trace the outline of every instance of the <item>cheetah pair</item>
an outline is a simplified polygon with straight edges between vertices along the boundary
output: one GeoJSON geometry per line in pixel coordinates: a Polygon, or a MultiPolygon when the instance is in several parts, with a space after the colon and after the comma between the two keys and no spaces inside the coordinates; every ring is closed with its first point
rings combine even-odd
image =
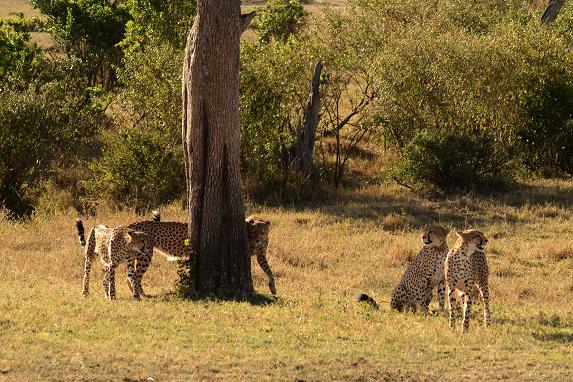
{"type": "MultiPolygon", "coordinates": [[[[127,263],[127,284],[131,291],[134,299],[138,300],[143,293],[141,282],[142,278],[151,262],[154,249],[164,255],[170,260],[189,258],[186,242],[188,235],[188,223],[172,222],[162,222],[159,213],[154,211],[154,221],[142,221],[115,228],[111,228],[101,225],[91,229],[86,243],[84,235],[84,228],[81,220],[76,219],[76,225],[80,242],[84,250],[85,259],[82,294],[85,298],[89,293],[89,275],[93,260],[99,253],[104,269],[104,276],[103,285],[105,298],[115,299],[115,270],[120,263],[127,263]]],[[[259,264],[269,279],[269,287],[272,294],[276,296],[275,279],[266,259],[270,222],[251,216],[245,220],[247,228],[250,255],[256,257],[259,264]]]]}
{"type": "MultiPolygon", "coordinates": [[[[484,251],[487,239],[482,232],[472,229],[461,232],[456,232],[457,242],[449,252],[446,240],[449,230],[439,226],[431,226],[422,233],[423,248],[406,270],[400,282],[393,291],[390,306],[398,311],[411,310],[415,312],[418,306],[426,313],[432,297],[433,290],[437,287],[440,310],[444,311],[446,293],[448,298],[450,315],[450,325],[453,329],[458,309],[458,298],[464,302],[462,328],[464,332],[468,330],[472,304],[474,299],[481,297],[484,305],[484,326],[489,325],[490,318],[488,280],[488,266],[484,251]]],[[[357,299],[369,302],[376,306],[376,304],[369,296],[361,294],[357,299]]]]}

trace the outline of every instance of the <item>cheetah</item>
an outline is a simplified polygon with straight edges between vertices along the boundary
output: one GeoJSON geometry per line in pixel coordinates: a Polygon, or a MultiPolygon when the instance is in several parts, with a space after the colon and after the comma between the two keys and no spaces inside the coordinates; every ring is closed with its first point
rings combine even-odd
{"type": "Polygon", "coordinates": [[[437,286],[440,310],[444,310],[445,289],[444,272],[444,263],[448,250],[446,238],[449,232],[447,228],[433,225],[425,229],[422,235],[423,246],[420,252],[406,270],[400,282],[393,291],[390,304],[392,308],[401,311],[410,309],[415,312],[418,304],[426,313],[432,297],[433,289],[437,286]]]}
{"type": "MultiPolygon", "coordinates": [[[[170,261],[189,258],[189,252],[186,243],[188,236],[188,224],[180,222],[167,222],[161,221],[161,216],[159,212],[153,210],[153,221],[141,221],[123,227],[146,233],[152,239],[152,245],[155,250],[163,255],[170,261]]],[[[268,245],[268,238],[270,222],[253,216],[248,216],[245,220],[247,227],[248,238],[250,257],[256,257],[259,264],[269,279],[268,285],[272,294],[276,295],[275,279],[266,258],[266,253],[268,245]]],[[[151,256],[148,262],[142,262],[140,267],[138,266],[137,271],[142,277],[151,261],[151,256]]],[[[142,295],[143,292],[140,281],[139,286],[139,291],[142,295]]],[[[128,286],[133,285],[128,282],[128,286]]]]}
{"type": "Polygon", "coordinates": [[[115,282],[115,270],[119,264],[126,262],[128,270],[128,281],[134,287],[130,287],[134,299],[140,300],[140,288],[142,264],[150,261],[152,249],[151,241],[147,234],[124,227],[112,228],[102,225],[91,228],[86,242],[83,222],[77,218],[76,223],[79,240],[84,250],[85,259],[82,294],[85,298],[89,293],[89,276],[93,259],[99,253],[104,269],[103,289],[105,298],[116,299],[115,282]]]}
{"type": "Polygon", "coordinates": [[[273,295],[276,295],[275,279],[266,258],[266,254],[269,241],[269,236],[270,221],[265,220],[258,218],[255,216],[250,216],[246,218],[248,238],[250,257],[256,257],[258,263],[268,277],[268,285],[270,290],[273,295]]]}
{"type": "Polygon", "coordinates": [[[466,332],[469,328],[469,323],[473,299],[481,296],[484,307],[484,327],[490,325],[489,293],[488,284],[489,271],[484,249],[488,241],[482,232],[472,229],[461,232],[456,232],[458,240],[454,247],[449,251],[445,263],[445,276],[448,299],[450,311],[449,321],[451,328],[455,327],[455,317],[458,310],[458,303],[455,297],[460,297],[464,303],[463,312],[462,332],[466,332]]]}

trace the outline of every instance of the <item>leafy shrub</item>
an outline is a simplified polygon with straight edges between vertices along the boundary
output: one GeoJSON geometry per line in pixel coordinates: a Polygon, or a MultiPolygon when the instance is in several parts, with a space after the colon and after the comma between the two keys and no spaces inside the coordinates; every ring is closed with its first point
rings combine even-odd
{"type": "Polygon", "coordinates": [[[260,42],[268,42],[273,38],[278,41],[285,43],[290,35],[294,34],[300,30],[304,24],[305,12],[300,0],[271,0],[266,2],[266,6],[257,10],[257,15],[252,23],[253,28],[257,31],[260,42]]]}
{"type": "Polygon", "coordinates": [[[88,94],[73,96],[62,83],[53,83],[43,87],[39,93],[31,91],[22,92],[8,91],[0,91],[0,158],[0,205],[10,211],[12,217],[17,218],[23,217],[33,212],[36,201],[42,190],[42,183],[65,169],[73,167],[92,150],[96,134],[100,128],[105,127],[107,120],[102,109],[88,94]]]}
{"type": "Polygon", "coordinates": [[[291,186],[297,187],[304,184],[303,180],[292,173],[289,162],[288,153],[296,137],[296,128],[302,124],[309,90],[313,67],[313,47],[299,39],[293,37],[285,44],[275,41],[267,43],[257,43],[243,42],[241,49],[240,102],[241,134],[241,169],[252,181],[253,188],[267,194],[275,192],[284,193],[291,186]]]}
{"type": "Polygon", "coordinates": [[[28,83],[34,80],[45,65],[41,50],[38,46],[30,42],[30,34],[22,28],[19,28],[17,22],[9,22],[4,20],[0,20],[0,89],[21,89],[27,86],[28,83]]]}
{"type": "Polygon", "coordinates": [[[141,130],[133,127],[118,134],[110,132],[106,134],[107,141],[101,158],[91,163],[90,167],[94,176],[85,184],[92,202],[110,198],[114,201],[133,208],[138,212],[144,212],[181,196],[185,188],[185,177],[182,150],[180,146],[170,146],[168,138],[157,132],[141,130]]]}
{"type": "Polygon", "coordinates": [[[462,131],[426,130],[418,133],[403,149],[401,159],[393,172],[393,176],[402,182],[413,183],[424,188],[434,188],[440,191],[450,192],[455,191],[471,191],[504,182],[512,178],[511,155],[502,148],[498,147],[492,137],[486,134],[472,134],[462,131]]]}
{"type": "Polygon", "coordinates": [[[126,6],[119,2],[111,2],[104,0],[31,0],[32,5],[39,10],[47,17],[46,26],[54,38],[63,46],[66,53],[81,60],[82,67],[82,73],[86,78],[88,86],[101,85],[110,90],[116,83],[115,68],[121,64],[122,50],[117,44],[124,39],[126,24],[131,17],[126,6]]]}
{"type": "Polygon", "coordinates": [[[540,169],[544,175],[555,175],[561,172],[573,173],[573,84],[566,78],[556,75],[550,81],[543,84],[541,88],[527,99],[524,109],[524,124],[518,129],[518,134],[525,147],[524,155],[526,164],[533,169],[540,169]]]}

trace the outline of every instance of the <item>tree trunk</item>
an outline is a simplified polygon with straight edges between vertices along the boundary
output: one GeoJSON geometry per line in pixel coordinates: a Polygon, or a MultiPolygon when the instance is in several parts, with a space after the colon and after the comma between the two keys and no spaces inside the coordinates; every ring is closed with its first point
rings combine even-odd
{"type": "Polygon", "coordinates": [[[565,0],[549,0],[549,2],[541,18],[541,22],[548,24],[553,22],[556,18],[560,10],[565,3],[565,0]]]}
{"type": "Polygon", "coordinates": [[[239,95],[239,43],[240,35],[255,14],[240,16],[240,0],[198,0],[198,12],[188,38],[184,59],[182,92],[183,102],[182,130],[189,201],[189,247],[196,260],[196,272],[195,289],[200,296],[215,296],[223,298],[247,298],[253,291],[250,261],[248,251],[245,212],[240,185],[240,139],[238,103],[239,95]]]}
{"type": "Polygon", "coordinates": [[[319,89],[320,81],[320,77],[323,66],[322,62],[318,61],[315,67],[307,107],[305,111],[304,124],[297,130],[297,139],[295,145],[294,160],[298,168],[302,171],[304,175],[308,177],[314,182],[318,179],[318,170],[315,165],[313,159],[313,152],[316,135],[316,130],[319,120],[320,98],[319,89]]]}

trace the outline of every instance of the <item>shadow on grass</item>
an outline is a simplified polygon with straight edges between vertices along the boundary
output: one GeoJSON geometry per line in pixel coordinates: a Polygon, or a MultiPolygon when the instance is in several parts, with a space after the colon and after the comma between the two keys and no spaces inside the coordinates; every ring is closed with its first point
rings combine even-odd
{"type": "Polygon", "coordinates": [[[572,343],[573,343],[573,333],[569,333],[560,331],[553,331],[555,332],[532,333],[534,339],[544,342],[572,343]]]}
{"type": "Polygon", "coordinates": [[[516,210],[527,206],[538,209],[535,213],[546,217],[569,216],[567,210],[573,203],[573,181],[544,181],[537,184],[518,184],[507,186],[503,190],[477,194],[444,195],[435,197],[426,197],[409,192],[404,192],[392,187],[361,190],[351,189],[328,192],[324,199],[305,202],[283,207],[294,212],[311,211],[320,212],[334,217],[335,221],[350,219],[376,222],[386,230],[393,231],[408,228],[419,229],[429,224],[436,223],[451,225],[457,228],[470,227],[486,227],[496,223],[517,224],[523,220],[516,210]]]}
{"type": "Polygon", "coordinates": [[[145,299],[158,300],[168,302],[176,300],[199,302],[211,302],[215,303],[232,301],[239,302],[244,302],[256,306],[283,305],[284,303],[282,298],[259,293],[254,293],[247,296],[231,296],[227,297],[207,296],[200,297],[195,295],[189,295],[182,298],[177,292],[167,292],[154,295],[147,295],[145,299]]]}

